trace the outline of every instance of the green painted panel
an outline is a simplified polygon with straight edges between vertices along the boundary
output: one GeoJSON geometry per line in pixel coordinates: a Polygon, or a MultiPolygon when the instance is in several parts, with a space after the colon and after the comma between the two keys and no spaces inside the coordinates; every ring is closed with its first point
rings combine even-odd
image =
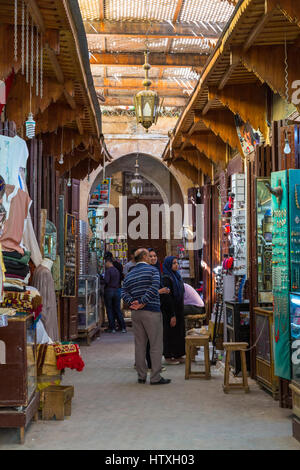
{"type": "Polygon", "coordinates": [[[272,173],[271,180],[271,184],[272,188],[282,188],[282,193],[280,198],[272,194],[273,241],[272,260],[272,278],[274,301],[274,344],[275,374],[280,377],[291,380],[291,359],[290,336],[289,301],[290,282],[289,253],[289,212],[288,189],[288,178],[287,171],[272,173]]]}

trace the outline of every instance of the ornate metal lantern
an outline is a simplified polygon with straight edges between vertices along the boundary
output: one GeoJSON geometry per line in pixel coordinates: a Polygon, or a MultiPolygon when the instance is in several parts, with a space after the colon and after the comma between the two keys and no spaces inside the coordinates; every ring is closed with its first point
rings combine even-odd
{"type": "Polygon", "coordinates": [[[131,192],[133,197],[139,198],[142,195],[143,191],[143,182],[139,174],[139,167],[138,160],[137,158],[135,168],[136,170],[134,175],[134,179],[130,182],[131,192]]]}
{"type": "Polygon", "coordinates": [[[148,129],[157,121],[159,113],[159,98],[158,94],[154,91],[149,89],[152,83],[149,77],[149,70],[151,69],[151,65],[148,62],[149,51],[148,50],[144,52],[145,56],[145,63],[143,67],[145,71],[145,79],[143,83],[145,90],[141,91],[135,95],[134,100],[135,107],[136,113],[137,123],[142,125],[148,133],[148,129]]]}

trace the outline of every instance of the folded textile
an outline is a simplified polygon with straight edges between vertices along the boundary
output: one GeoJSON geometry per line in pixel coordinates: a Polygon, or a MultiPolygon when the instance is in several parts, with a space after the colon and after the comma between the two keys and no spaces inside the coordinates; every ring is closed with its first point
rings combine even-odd
{"type": "Polygon", "coordinates": [[[20,268],[14,267],[5,263],[5,267],[7,275],[8,274],[17,275],[20,277],[26,277],[29,273],[30,271],[29,266],[22,265],[20,268]]]}
{"type": "Polygon", "coordinates": [[[23,265],[28,265],[29,261],[30,261],[31,253],[27,251],[25,251],[23,257],[21,254],[17,252],[3,252],[4,263],[5,262],[11,262],[16,263],[23,265]],[[19,255],[18,258],[16,255],[19,255]]]}
{"type": "Polygon", "coordinates": [[[10,252],[4,251],[2,253],[4,258],[5,257],[9,257],[15,259],[22,259],[23,255],[21,253],[14,251],[10,252]]]}
{"type": "Polygon", "coordinates": [[[3,284],[4,290],[4,291],[8,292],[12,292],[16,293],[20,292],[21,293],[26,292],[26,287],[17,287],[17,286],[6,283],[3,284]]]}
{"type": "Polygon", "coordinates": [[[9,284],[13,286],[20,287],[25,287],[26,285],[27,284],[23,281],[18,279],[6,279],[6,284],[9,284]]]}
{"type": "Polygon", "coordinates": [[[20,276],[15,274],[7,273],[6,274],[6,278],[13,279],[17,279],[24,280],[25,278],[24,276],[20,276]]]}

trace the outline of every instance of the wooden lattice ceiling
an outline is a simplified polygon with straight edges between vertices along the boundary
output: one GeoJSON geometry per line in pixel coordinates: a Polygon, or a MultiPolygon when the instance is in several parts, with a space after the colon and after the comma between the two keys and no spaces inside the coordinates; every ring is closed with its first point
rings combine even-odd
{"type": "Polygon", "coordinates": [[[201,72],[220,35],[233,12],[237,0],[79,0],[81,10],[86,29],[91,57],[92,72],[95,78],[95,86],[102,103],[108,106],[121,105],[133,105],[133,94],[142,88],[142,83],[143,71],[145,40],[150,53],[149,59],[152,67],[150,77],[155,80],[154,87],[160,92],[161,97],[166,96],[165,106],[184,106],[197,83],[201,72]],[[116,98],[120,89],[119,102],[116,98]]]}

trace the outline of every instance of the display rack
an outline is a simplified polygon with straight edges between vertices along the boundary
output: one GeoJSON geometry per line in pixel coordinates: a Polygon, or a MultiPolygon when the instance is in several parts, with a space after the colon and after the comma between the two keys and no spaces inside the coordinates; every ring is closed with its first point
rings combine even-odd
{"type": "Polygon", "coordinates": [[[83,276],[79,276],[78,287],[78,334],[79,338],[85,338],[88,344],[90,346],[92,338],[100,334],[99,315],[99,276],[85,275],[83,276]]]}
{"type": "Polygon", "coordinates": [[[63,297],[71,297],[73,298],[77,296],[77,282],[76,267],[77,251],[76,228],[76,217],[70,214],[66,214],[65,229],[65,233],[64,260],[64,282],[63,297]]]}

